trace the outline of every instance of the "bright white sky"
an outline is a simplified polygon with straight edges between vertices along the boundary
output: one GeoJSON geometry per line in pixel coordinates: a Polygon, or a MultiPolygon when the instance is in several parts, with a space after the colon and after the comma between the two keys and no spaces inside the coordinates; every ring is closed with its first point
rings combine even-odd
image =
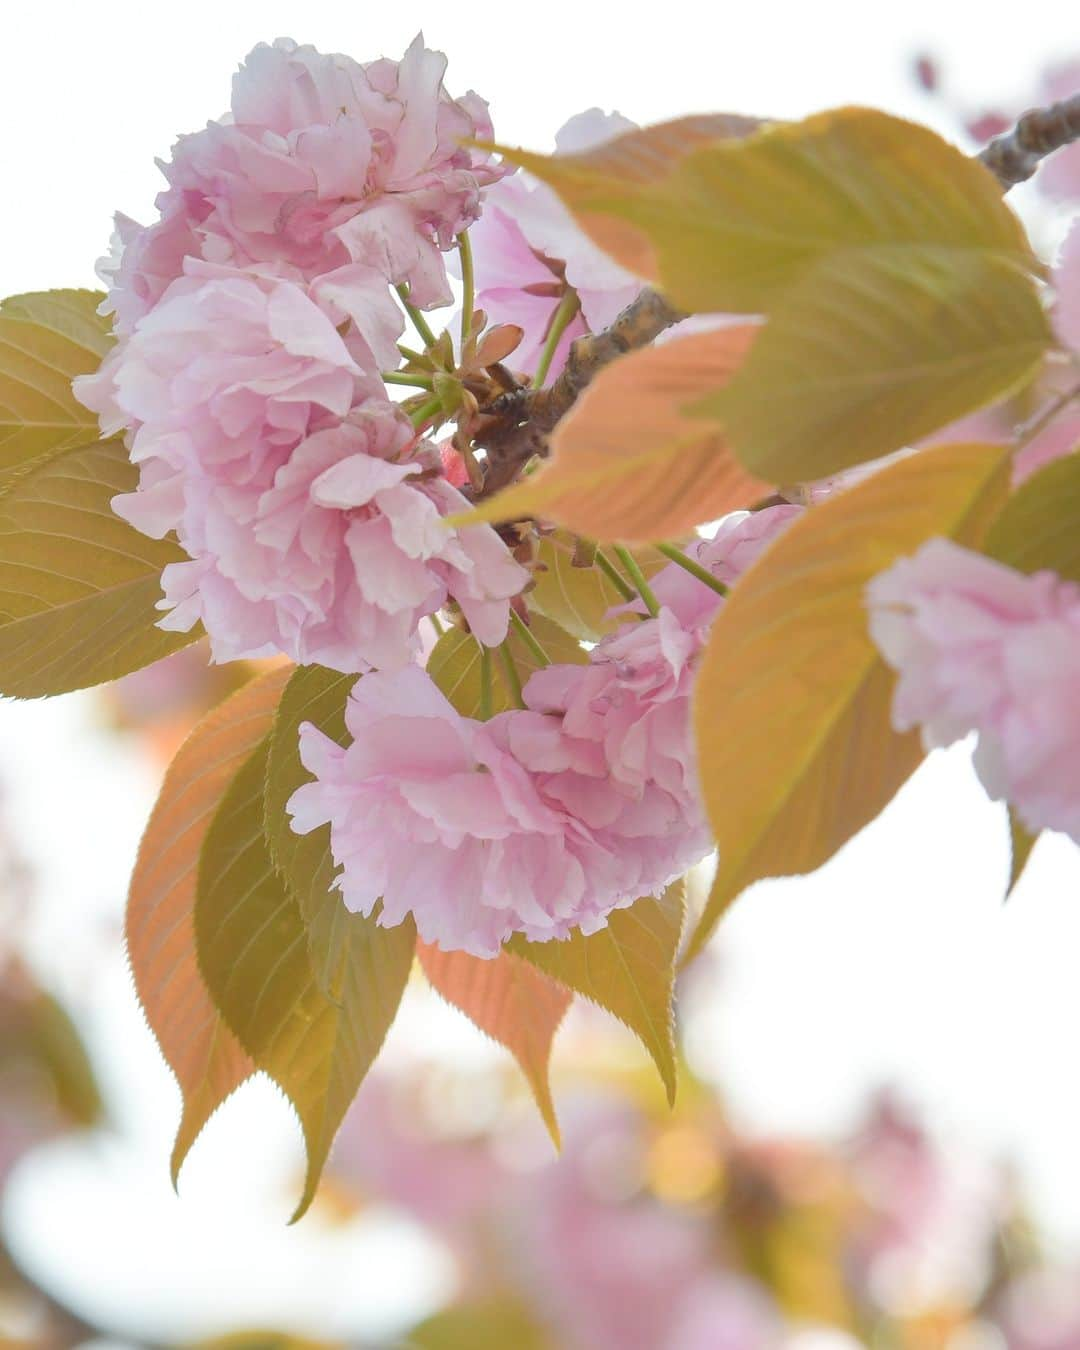
{"type": "MultiPolygon", "coordinates": [[[[888,11],[863,3],[695,4],[674,0],[655,7],[556,1],[529,7],[265,0],[190,0],[182,6],[42,0],[21,7],[0,84],[0,168],[8,191],[0,263],[0,293],[94,282],[92,261],[105,248],[113,209],[146,219],[160,181],[152,159],[227,106],[230,72],[254,43],[284,34],[362,59],[400,54],[418,27],[450,56],[450,89],[475,88],[491,101],[499,138],[544,149],[567,116],[596,103],[645,123],[694,110],[796,115],[843,102],[866,102],[941,124],[939,112],[912,88],[909,59],[924,47],[938,54],[951,87],[969,103],[1022,101],[1042,64],[1080,51],[1073,4],[1042,3],[1036,23],[1017,22],[1015,6],[916,0],[888,11]]],[[[833,1132],[846,1126],[873,1085],[897,1081],[961,1149],[1014,1153],[1033,1188],[1040,1214],[1064,1243],[1080,1245],[1080,1074],[1075,1047],[1080,1018],[1080,854],[1061,840],[1044,841],[1009,907],[999,904],[1007,867],[1002,813],[982,798],[962,751],[934,758],[882,820],[814,878],[764,886],[736,907],[717,942],[722,992],[696,1019],[690,1048],[697,1066],[717,1078],[738,1118],[753,1129],[833,1132]]],[[[87,699],[77,696],[50,704],[0,705],[0,768],[23,841],[42,866],[46,890],[39,938],[64,989],[76,998],[99,1051],[121,1137],[109,1146],[64,1145],[23,1170],[5,1216],[27,1262],[114,1326],[164,1337],[213,1331],[223,1321],[286,1321],[331,1333],[380,1332],[437,1294],[446,1273],[407,1227],[387,1225],[334,1236],[312,1223],[285,1230],[291,1124],[263,1088],[226,1111],[193,1155],[180,1202],[169,1191],[165,1164],[176,1112],[176,1092],[137,1016],[118,961],[88,987],[81,981],[89,916],[115,921],[152,783],[146,766],[91,729],[87,699]]],[[[447,1053],[483,1057],[487,1051],[444,1016],[447,1053]]],[[[407,1054],[408,1027],[393,1042],[407,1054]]]]}

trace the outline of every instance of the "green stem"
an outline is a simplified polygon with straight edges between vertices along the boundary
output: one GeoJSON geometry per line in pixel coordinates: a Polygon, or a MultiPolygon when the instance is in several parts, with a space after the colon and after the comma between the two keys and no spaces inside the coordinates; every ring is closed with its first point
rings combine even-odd
{"type": "Polygon", "coordinates": [[[510,620],[515,631],[531,652],[541,668],[551,664],[551,660],[540,643],[531,630],[516,610],[511,609],[510,620]]]}
{"type": "Polygon", "coordinates": [[[717,579],[702,565],[672,544],[662,542],[655,545],[657,551],[679,566],[718,594],[724,596],[728,595],[728,587],[717,579]]]}
{"type": "Polygon", "coordinates": [[[515,706],[520,709],[525,708],[520,677],[507,641],[504,641],[498,649],[508,687],[515,706]]]}
{"type": "Polygon", "coordinates": [[[551,323],[536,371],[531,382],[534,388],[542,387],[546,379],[558,345],[567,328],[579,311],[580,303],[576,290],[568,288],[564,293],[552,317],[551,323]]]}
{"type": "Polygon", "coordinates": [[[435,397],[421,405],[410,414],[411,419],[415,428],[419,429],[434,415],[442,409],[442,403],[441,398],[435,397]]]}
{"type": "Polygon", "coordinates": [[[407,362],[419,364],[424,361],[424,354],[406,346],[401,343],[397,343],[397,349],[407,362]]]}
{"type": "Polygon", "coordinates": [[[479,712],[480,720],[486,721],[492,716],[493,702],[493,694],[491,648],[481,644],[480,653],[480,705],[479,712]]]}
{"type": "Polygon", "coordinates": [[[461,326],[461,353],[463,360],[466,345],[471,334],[472,320],[475,307],[475,285],[473,256],[467,231],[463,231],[457,238],[462,273],[463,291],[461,326]]]}
{"type": "Polygon", "coordinates": [[[436,337],[419,309],[412,305],[408,298],[409,290],[406,284],[402,283],[395,288],[406,312],[426,348],[432,348],[436,342],[436,337]]]}
{"type": "Polygon", "coordinates": [[[595,561],[625,601],[630,601],[636,599],[636,594],[630,585],[625,580],[602,550],[598,548],[595,553],[595,561]]]}
{"type": "Polygon", "coordinates": [[[431,377],[398,372],[382,372],[382,379],[386,384],[413,387],[428,390],[433,390],[433,381],[431,377]]]}
{"type": "Polygon", "coordinates": [[[428,617],[438,637],[442,637],[446,631],[444,626],[435,613],[431,613],[428,617]]]}
{"type": "Polygon", "coordinates": [[[630,578],[638,593],[652,617],[656,617],[659,612],[659,606],[657,600],[633,555],[622,545],[613,545],[613,550],[630,578]]]}

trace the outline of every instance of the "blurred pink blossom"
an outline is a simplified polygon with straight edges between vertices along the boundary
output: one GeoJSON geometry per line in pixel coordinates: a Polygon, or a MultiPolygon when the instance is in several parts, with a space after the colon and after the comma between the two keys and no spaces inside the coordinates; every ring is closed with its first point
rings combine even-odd
{"type": "Polygon", "coordinates": [[[893,723],[900,732],[920,725],[926,748],[947,745],[973,731],[979,734],[974,763],[990,796],[1011,802],[1029,830],[1060,829],[1080,843],[1080,778],[1076,775],[1080,737],[1080,588],[1048,572],[1028,576],[943,539],[934,539],[874,579],[867,590],[871,635],[888,663],[900,673],[893,704],[893,723]]]}

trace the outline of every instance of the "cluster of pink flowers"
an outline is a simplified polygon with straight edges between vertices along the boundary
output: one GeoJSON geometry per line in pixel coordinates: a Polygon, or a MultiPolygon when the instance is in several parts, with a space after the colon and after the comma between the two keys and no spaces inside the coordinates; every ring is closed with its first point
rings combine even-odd
{"type": "Polygon", "coordinates": [[[871,634],[888,663],[900,673],[893,705],[893,723],[901,732],[920,725],[926,748],[947,745],[973,732],[978,735],[974,766],[991,797],[1010,801],[1029,830],[1056,829],[1080,842],[1080,702],[1080,588],[1048,571],[1028,576],[946,540],[936,538],[871,581],[867,594],[871,634]]]}
{"type": "Polygon", "coordinates": [[[143,532],[158,538],[174,531],[191,560],[165,569],[162,626],[186,631],[202,620],[218,661],[283,654],[348,672],[401,666],[417,655],[417,623],[454,598],[482,642],[498,643],[506,633],[509,600],[528,580],[492,529],[451,531],[441,521],[467,504],[443,474],[441,460],[387,396],[380,372],[397,365],[402,316],[389,286],[406,283],[413,302],[425,307],[450,301],[443,252],[479,214],[481,190],[504,172],[485,155],[462,148],[461,139],[491,136],[485,105],[474,94],[453,101],[441,86],[445,60],[416,39],[401,62],[378,61],[365,66],[283,40],[254,50],[234,80],[231,115],[180,141],[164,170],[171,186],[158,199],[160,219],[147,229],[119,220],[120,252],[105,267],[120,341],[99,372],[76,382],[77,395],[99,415],[105,435],[124,432],[140,472],[139,490],[116,499],[116,510],[143,532]]]}
{"type": "MultiPolygon", "coordinates": [[[[352,744],[342,748],[308,723],[301,728],[301,758],[316,780],[298,789],[289,802],[294,828],[302,834],[330,822],[332,853],[341,870],[338,883],[347,908],[369,915],[381,900],[379,923],[392,927],[412,913],[423,941],[491,958],[514,932],[540,942],[600,928],[612,910],[658,893],[708,853],[711,844],[698,789],[689,711],[696,659],[722,596],[674,564],[653,579],[660,610],[655,618],[632,618],[592,650],[586,664],[555,664],[536,672],[524,687],[524,708],[504,711],[485,723],[457,714],[425,672],[413,666],[392,677],[377,672],[359,679],[345,713],[352,744]]],[[[731,581],[800,510],[778,506],[756,514],[738,513],[713,540],[696,545],[697,561],[731,581]]]]}

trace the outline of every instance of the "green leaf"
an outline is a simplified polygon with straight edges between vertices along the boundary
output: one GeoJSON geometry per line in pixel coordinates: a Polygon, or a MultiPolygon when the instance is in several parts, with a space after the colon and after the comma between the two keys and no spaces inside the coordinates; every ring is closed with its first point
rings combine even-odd
{"type": "Polygon", "coordinates": [[[309,1160],[304,1190],[293,1220],[303,1215],[313,1197],[334,1136],[396,1014],[412,962],[416,934],[411,921],[393,929],[379,928],[373,920],[351,915],[341,937],[347,948],[339,1002],[332,1002],[322,993],[310,960],[307,935],[300,908],[274,868],[263,831],[263,796],[270,740],[257,749],[232,782],[208,830],[201,852],[195,922],[199,967],[215,1003],[255,1065],[278,1083],[298,1112],[309,1160]]]}
{"type": "MultiPolygon", "coordinates": [[[[428,659],[427,671],[435,683],[458,712],[467,717],[479,718],[482,704],[482,646],[473,635],[455,627],[448,630],[437,642],[428,659]]],[[[538,615],[530,615],[530,629],[552,663],[584,663],[588,657],[575,638],[553,622],[538,615]]],[[[496,651],[492,653],[492,714],[514,707],[514,700],[496,651]]],[[[509,643],[522,684],[542,665],[518,633],[511,627],[509,643]]]]}
{"type": "Polygon", "coordinates": [[[133,490],[138,476],[121,442],[113,440],[71,450],[34,466],[10,480],[0,495],[0,692],[17,698],[53,695],[106,682],[147,665],[197,640],[203,634],[200,626],[185,634],[158,629],[161,572],[166,565],[187,558],[175,541],[149,539],[111,512],[112,496],[133,490]]]}
{"type": "Polygon", "coordinates": [[[1010,873],[1005,899],[1011,896],[1025,869],[1035,844],[1039,836],[1028,831],[1019,818],[1013,807],[1010,803],[1007,807],[1007,814],[1010,836],[1010,873]]]}
{"type": "Polygon", "coordinates": [[[604,928],[587,937],[577,930],[564,940],[539,943],[513,936],[508,948],[571,990],[582,995],[614,1015],[638,1036],[657,1066],[670,1103],[674,1102],[676,1087],[676,1062],[673,1019],[675,961],[685,915],[685,882],[679,881],[670,886],[661,898],[644,897],[628,908],[613,911],[604,928]]]}
{"type": "Polygon", "coordinates": [[[23,293],[0,300],[0,317],[27,320],[69,340],[101,360],[115,344],[111,318],[99,314],[98,309],[105,297],[104,292],[81,289],[58,289],[48,291],[23,293]]]}
{"type": "Polygon", "coordinates": [[[824,260],[780,301],[742,367],[726,387],[713,392],[692,407],[701,417],[722,422],[738,457],[754,475],[771,482],[807,482],[892,452],[1021,386],[1037,368],[1052,337],[1033,281],[1010,262],[985,253],[921,247],[844,254],[824,260]]]}
{"type": "MultiPolygon", "coordinates": [[[[594,563],[588,566],[574,566],[578,540],[568,532],[558,530],[540,539],[536,560],[542,565],[534,572],[536,584],[528,595],[529,607],[545,616],[575,638],[594,643],[625,621],[625,616],[609,616],[609,611],[624,604],[623,597],[602,570],[594,563]]],[[[644,546],[632,551],[647,580],[670,563],[668,559],[654,549],[644,546]]]]}
{"type": "Polygon", "coordinates": [[[983,551],[999,561],[1026,573],[1049,569],[1070,580],[1080,582],[1080,454],[1075,452],[1049,464],[1031,476],[1011,495],[989,530],[983,551]]]}
{"type": "Polygon", "coordinates": [[[871,109],[851,107],[823,112],[796,123],[771,124],[745,139],[715,140],[677,159],[666,176],[643,176],[612,161],[593,165],[573,157],[546,157],[513,150],[504,153],[553,186],[586,230],[622,263],[655,280],[678,307],[691,311],[765,313],[809,270],[831,254],[914,244],[992,252],[1031,269],[1037,266],[1020,222],[1003,200],[999,183],[985,167],[925,127],[871,109]]]}
{"type": "Polygon", "coordinates": [[[715,883],[687,957],[698,951],[728,905],[744,888],[760,878],[812,871],[879,813],[924,756],[916,733],[896,734],[890,722],[895,678],[870,639],[864,595],[869,580],[931,537],[944,535],[977,547],[1007,490],[1009,455],[1006,446],[946,444],[896,462],[806,512],[740,579],[713,624],[696,681],[694,708],[695,733],[703,793],[720,854],[715,883]]]}
{"type": "Polygon", "coordinates": [[[106,326],[94,310],[100,294],[86,291],[57,291],[14,296],[0,305],[0,474],[50,454],[98,440],[98,417],[75,399],[70,385],[74,377],[95,372],[112,343],[106,326]]]}
{"type": "Polygon", "coordinates": [[[350,742],[343,717],[348,694],[357,678],[317,666],[297,668],[287,685],[276,716],[270,744],[265,791],[265,831],[275,867],[297,899],[307,931],[311,957],[321,990],[334,1001],[341,1000],[346,974],[344,966],[349,950],[346,931],[357,919],[345,908],[340,892],[331,887],[337,870],[330,849],[330,828],[328,824],[303,836],[293,832],[286,805],[294,790],[313,778],[302,765],[299,752],[299,726],[308,721],[341,746],[350,742]]]}

